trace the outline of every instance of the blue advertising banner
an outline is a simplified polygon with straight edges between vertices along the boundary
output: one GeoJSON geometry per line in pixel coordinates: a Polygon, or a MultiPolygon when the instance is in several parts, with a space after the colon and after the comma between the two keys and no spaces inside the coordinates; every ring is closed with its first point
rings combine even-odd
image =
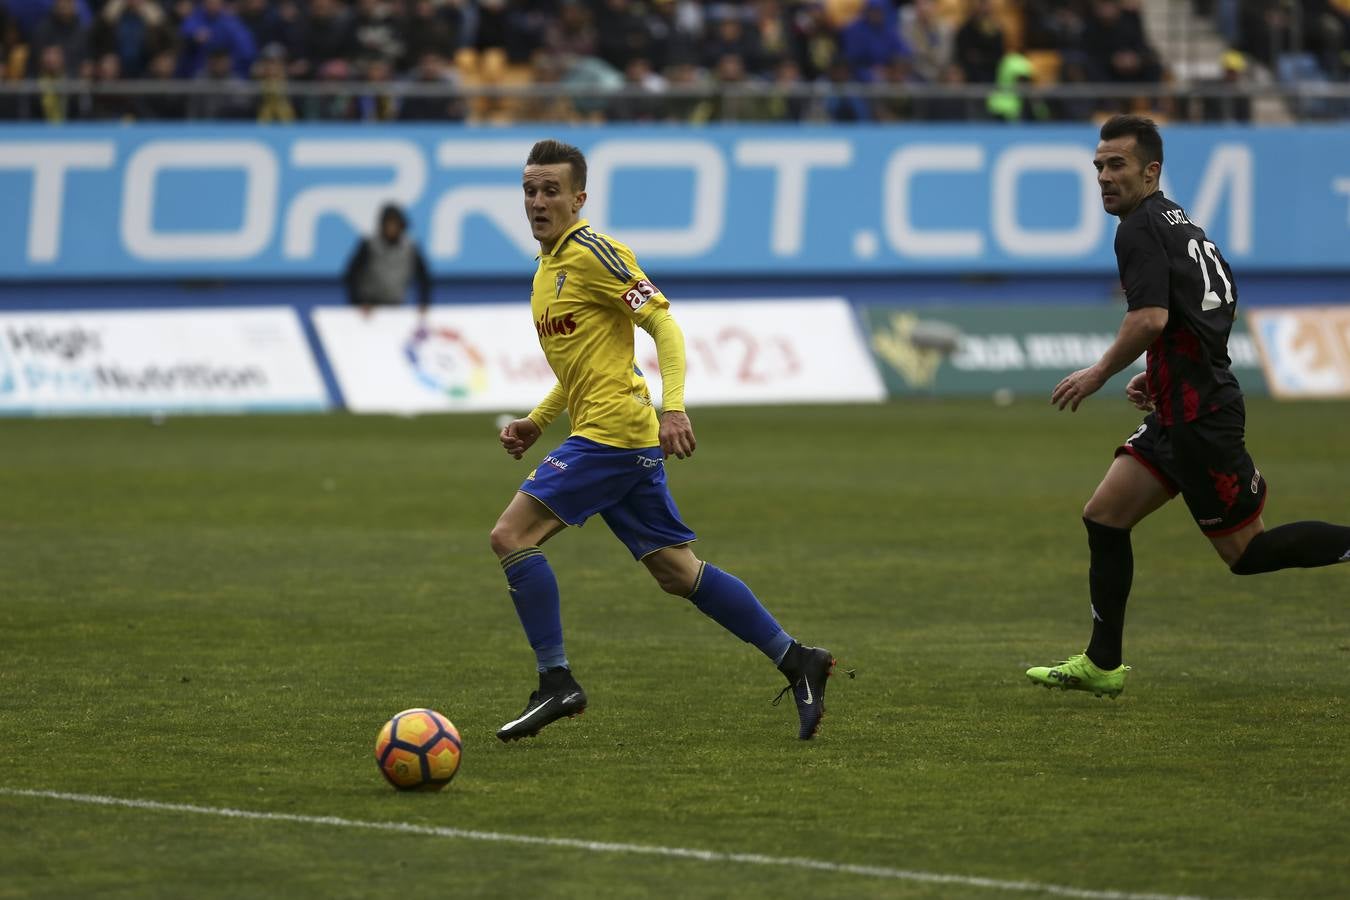
{"type": "MultiPolygon", "coordinates": [[[[526,225],[518,178],[530,144],[551,135],[580,145],[589,157],[587,218],[632,246],[649,272],[660,274],[899,274],[945,272],[1112,272],[1114,221],[1101,210],[1091,158],[1096,139],[1093,126],[667,127],[517,128],[195,126],[2,126],[0,142],[0,279],[334,276],[386,200],[405,204],[434,271],[445,276],[517,276],[529,271],[537,250],[526,225]]],[[[1350,127],[1245,128],[1168,126],[1163,189],[1189,209],[1238,269],[1350,271],[1350,127]]]]}

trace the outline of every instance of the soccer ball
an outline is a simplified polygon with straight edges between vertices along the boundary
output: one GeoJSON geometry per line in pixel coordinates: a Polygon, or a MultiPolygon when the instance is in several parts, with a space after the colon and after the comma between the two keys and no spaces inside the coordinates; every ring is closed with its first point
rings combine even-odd
{"type": "Polygon", "coordinates": [[[377,738],[375,756],[381,772],[389,783],[398,790],[438,791],[451,782],[460,767],[462,741],[453,723],[440,713],[429,709],[415,708],[399,712],[384,725],[377,738]]]}

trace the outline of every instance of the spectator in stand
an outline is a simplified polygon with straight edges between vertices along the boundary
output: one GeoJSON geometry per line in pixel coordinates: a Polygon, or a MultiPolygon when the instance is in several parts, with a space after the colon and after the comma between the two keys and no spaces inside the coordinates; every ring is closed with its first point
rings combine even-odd
{"type": "Polygon", "coordinates": [[[424,61],[429,55],[436,58],[431,64],[435,67],[434,80],[439,80],[444,60],[452,56],[460,45],[459,18],[441,14],[432,0],[414,0],[411,11],[402,28],[406,64],[417,70],[419,79],[425,74],[422,70],[424,61]]]}
{"type": "Polygon", "coordinates": [[[258,102],[257,121],[261,123],[290,123],[296,120],[296,111],[287,89],[287,61],[285,47],[277,42],[264,46],[254,70],[254,78],[259,84],[260,90],[258,102]]]}
{"type": "Polygon", "coordinates": [[[36,76],[39,86],[39,93],[30,100],[25,111],[27,118],[42,120],[48,123],[58,124],[78,117],[77,99],[73,94],[58,89],[57,83],[68,79],[67,65],[62,44],[52,43],[43,47],[38,58],[36,76]]]}
{"type": "Polygon", "coordinates": [[[1029,59],[1020,53],[1007,53],[1000,63],[997,79],[997,88],[988,96],[987,109],[993,118],[1011,123],[1027,121],[1049,121],[1052,117],[1049,105],[1042,98],[1022,96],[1021,90],[1033,84],[1034,69],[1029,59]]]}
{"type": "Polygon", "coordinates": [[[882,122],[892,122],[905,121],[914,117],[914,106],[907,87],[918,81],[911,59],[907,56],[897,56],[879,71],[877,83],[889,88],[891,92],[884,96],[874,98],[871,105],[873,118],[882,122]]]}
{"type": "MultiPolygon", "coordinates": [[[[1053,105],[1053,110],[1059,120],[1080,122],[1092,118],[1097,103],[1090,97],[1063,97],[1053,105]]],[[[1092,81],[1084,56],[1080,53],[1065,54],[1059,77],[1059,83],[1067,85],[1086,84],[1092,81]]]]}
{"type": "Polygon", "coordinates": [[[71,78],[81,77],[89,58],[89,45],[90,29],[87,17],[82,17],[74,0],[54,0],[48,14],[39,21],[32,31],[29,54],[30,69],[33,73],[44,72],[39,77],[51,78],[44,64],[56,58],[46,56],[45,52],[48,47],[56,46],[60,47],[66,77],[71,78]]]}
{"type": "MultiPolygon", "coordinates": [[[[170,121],[186,119],[188,114],[188,99],[181,93],[157,93],[140,97],[137,105],[139,118],[149,120],[170,121]]],[[[176,51],[166,49],[155,55],[149,62],[146,73],[146,77],[153,80],[164,82],[174,79],[178,61],[176,51]]]]}
{"type": "Polygon", "coordinates": [[[1292,50],[1295,45],[1291,13],[1292,0],[1246,0],[1240,4],[1240,24],[1241,40],[1238,48],[1267,67],[1274,69],[1279,56],[1292,50]]]}
{"type": "MultiPolygon", "coordinates": [[[[522,100],[517,111],[517,120],[524,122],[569,122],[576,118],[576,113],[569,98],[560,92],[549,96],[528,97],[522,100]]],[[[537,49],[531,57],[531,80],[534,85],[559,87],[564,74],[563,66],[557,56],[543,49],[537,49]]]]}
{"type": "Polygon", "coordinates": [[[474,32],[474,47],[480,51],[491,49],[505,49],[510,40],[509,35],[507,0],[479,0],[468,5],[475,15],[474,32]]]}
{"type": "Polygon", "coordinates": [[[966,83],[991,83],[996,79],[998,65],[1005,53],[1005,40],[1001,26],[995,14],[992,0],[975,0],[972,11],[955,36],[955,59],[962,66],[966,83]]]}
{"type": "MultiPolygon", "coordinates": [[[[161,52],[175,49],[176,35],[163,10],[154,0],[111,0],[103,6],[91,35],[91,43],[94,53],[100,58],[108,54],[116,55],[121,78],[139,78],[145,73],[152,59],[161,52]]],[[[106,74],[108,64],[100,62],[100,66],[106,74]]]]}
{"type": "Polygon", "coordinates": [[[276,45],[284,51],[288,72],[294,72],[297,61],[302,61],[305,43],[305,26],[303,13],[295,0],[282,0],[278,3],[271,0],[240,0],[237,9],[237,17],[249,32],[255,47],[260,48],[276,45]]]}
{"type": "Polygon", "coordinates": [[[953,28],[940,13],[936,0],[915,0],[912,4],[902,7],[900,14],[900,33],[902,39],[910,51],[914,73],[923,81],[933,83],[940,81],[944,70],[953,59],[953,28]]]}
{"type": "Polygon", "coordinates": [[[577,0],[566,0],[560,10],[558,17],[549,24],[544,37],[544,45],[547,49],[565,56],[576,57],[595,57],[598,46],[598,35],[590,9],[577,0]]]}
{"type": "MultiPolygon", "coordinates": [[[[461,99],[444,96],[407,95],[403,97],[399,111],[399,119],[405,121],[462,121],[465,116],[465,109],[461,99]]],[[[455,83],[453,74],[441,56],[433,52],[426,52],[418,59],[414,84],[452,88],[455,83]]]]}
{"type": "Polygon", "coordinates": [[[330,90],[326,94],[307,97],[302,103],[300,111],[302,119],[324,121],[349,121],[355,117],[353,96],[349,93],[338,89],[352,80],[352,69],[345,59],[336,58],[323,63],[316,73],[316,80],[330,90]]]}
{"type": "Polygon", "coordinates": [[[663,72],[674,64],[697,58],[699,44],[702,38],[702,8],[692,0],[654,0],[648,8],[646,20],[648,29],[652,36],[651,50],[649,56],[654,69],[663,72]]]}
{"type": "Polygon", "coordinates": [[[249,32],[255,47],[264,49],[271,44],[280,42],[278,33],[280,24],[279,10],[268,0],[238,0],[235,6],[236,17],[249,32]]]}
{"type": "Polygon", "coordinates": [[[256,118],[256,103],[245,82],[237,73],[238,67],[229,49],[220,46],[210,51],[206,61],[206,68],[195,79],[209,89],[200,94],[194,94],[189,103],[189,116],[194,119],[205,120],[251,120],[256,118]]]}
{"type": "MultiPolygon", "coordinates": [[[[984,118],[976,102],[956,96],[941,96],[922,99],[916,102],[915,120],[938,122],[963,121],[984,118]]],[[[942,70],[938,83],[944,87],[953,88],[963,87],[967,84],[964,67],[953,61],[942,70]]]]}
{"type": "Polygon", "coordinates": [[[564,88],[579,94],[572,102],[579,117],[584,121],[595,123],[603,122],[605,109],[609,102],[605,95],[622,86],[624,76],[597,57],[571,57],[564,74],[562,84],[564,88]]]}
{"type": "Polygon", "coordinates": [[[704,41],[701,49],[703,65],[710,70],[716,70],[721,64],[721,60],[734,55],[740,61],[742,74],[748,70],[748,65],[757,62],[759,57],[759,50],[755,36],[748,32],[739,16],[739,9],[725,14],[713,24],[712,32],[704,41]]]}
{"type": "MultiPolygon", "coordinates": [[[[1203,97],[1201,105],[1201,118],[1207,122],[1249,122],[1251,118],[1251,97],[1244,94],[1230,97],[1210,96],[1203,97]]],[[[1221,57],[1222,77],[1215,85],[1237,89],[1243,85],[1247,68],[1246,58],[1240,51],[1228,50],[1221,57]]]]}
{"type": "Polygon", "coordinates": [[[123,75],[119,56],[115,53],[106,53],[97,58],[94,64],[94,77],[97,89],[88,96],[87,107],[82,117],[98,121],[132,122],[137,118],[138,107],[135,98],[119,91],[111,91],[107,89],[120,81],[123,75]]]}
{"type": "Polygon", "coordinates": [[[393,67],[387,60],[378,57],[367,60],[362,69],[362,80],[372,85],[372,88],[353,97],[355,119],[365,122],[386,122],[396,120],[399,116],[399,99],[393,92],[393,67]]]}
{"type": "Polygon", "coordinates": [[[597,36],[597,55],[618,70],[625,71],[630,61],[638,58],[649,59],[653,49],[653,36],[644,17],[628,0],[603,0],[600,11],[595,17],[597,36]]]}
{"type": "Polygon", "coordinates": [[[717,63],[716,72],[717,92],[696,107],[691,119],[695,123],[718,122],[755,122],[770,121],[773,116],[773,109],[767,86],[755,82],[748,78],[743,60],[735,53],[723,56],[717,63]]]}
{"type": "Polygon", "coordinates": [[[408,288],[413,279],[417,280],[419,315],[425,316],[431,301],[431,284],[429,272],[419,247],[408,233],[408,217],[398,205],[389,202],[380,210],[375,233],[359,241],[350,256],[343,278],[349,303],[357,307],[367,316],[378,306],[402,306],[406,301],[408,288]]]}
{"type": "Polygon", "coordinates": [[[1343,79],[1350,67],[1350,0],[1304,0],[1303,14],[1304,30],[1304,47],[1317,56],[1321,70],[1332,79],[1343,79]],[[1338,9],[1336,2],[1342,4],[1338,9]]]}
{"type": "Polygon", "coordinates": [[[558,14],[558,0],[512,0],[507,5],[505,51],[509,62],[518,65],[528,65],[536,50],[543,46],[547,26],[558,14]]]}
{"type": "Polygon", "coordinates": [[[831,66],[827,79],[829,84],[837,93],[832,93],[823,100],[823,110],[825,117],[832,122],[842,123],[871,121],[872,117],[870,106],[865,98],[845,91],[839,92],[853,82],[852,74],[847,61],[840,57],[831,66]]]}
{"type": "Polygon", "coordinates": [[[797,34],[787,12],[777,0],[758,0],[754,5],[751,32],[761,58],[755,66],[756,71],[767,73],[772,71],[776,82],[780,81],[784,73],[781,67],[782,60],[792,60],[798,72],[796,61],[799,57],[797,34]]]}
{"type": "Polygon", "coordinates": [[[392,64],[403,56],[404,49],[399,20],[393,15],[389,6],[382,0],[357,0],[356,11],[352,24],[356,57],[367,61],[380,60],[392,64]]]}
{"type": "MultiPolygon", "coordinates": [[[[303,75],[320,72],[331,62],[342,62],[344,71],[341,80],[346,80],[348,61],[354,55],[355,42],[350,19],[344,5],[337,0],[310,0],[309,15],[305,30],[304,48],[302,56],[304,63],[299,69],[292,67],[292,75],[303,75]]],[[[329,68],[330,76],[337,70],[329,68]]]]}
{"type": "MultiPolygon", "coordinates": [[[[5,9],[17,28],[19,42],[30,40],[36,28],[52,12],[53,0],[4,0],[0,5],[0,9],[5,9]]],[[[78,18],[84,26],[92,26],[94,16],[85,0],[76,0],[75,5],[78,18]]]]}
{"type": "Polygon", "coordinates": [[[704,101],[694,93],[706,87],[707,80],[700,68],[690,58],[676,61],[667,67],[664,73],[668,86],[668,95],[662,105],[662,120],[670,122],[687,122],[692,120],[704,101]]]}
{"type": "Polygon", "coordinates": [[[611,103],[607,113],[607,120],[619,122],[654,122],[660,119],[663,104],[661,98],[667,87],[666,80],[654,71],[649,60],[641,56],[630,59],[624,70],[624,88],[639,96],[625,96],[611,103]]]}
{"type": "MultiPolygon", "coordinates": [[[[256,51],[251,35],[238,18],[226,5],[224,0],[201,0],[198,6],[183,23],[180,29],[183,46],[179,69],[180,75],[187,77],[197,77],[210,67],[210,59],[219,62],[220,55],[229,56],[235,75],[245,76],[249,73],[256,51]]],[[[208,77],[217,78],[219,73],[215,72],[208,77]]]]}
{"type": "Polygon", "coordinates": [[[1087,21],[1083,37],[1083,50],[1094,80],[1121,82],[1155,82],[1161,79],[1161,68],[1156,54],[1147,42],[1137,8],[1124,6],[1120,0],[1095,0],[1092,12],[1087,21]]]}
{"type": "Polygon", "coordinates": [[[1084,0],[1028,0],[1024,6],[1024,20],[1025,24],[1024,41],[1026,48],[1032,50],[1054,50],[1066,55],[1080,51],[1084,26],[1084,0]]]}
{"type": "Polygon", "coordinates": [[[799,8],[793,20],[795,40],[798,50],[797,63],[805,81],[812,82],[820,80],[830,69],[838,53],[838,38],[827,17],[823,5],[813,4],[799,8]]]}
{"type": "MultiPolygon", "coordinates": [[[[3,5],[0,5],[0,81],[19,78],[26,65],[26,60],[21,56],[28,51],[20,36],[17,22],[3,5]]],[[[22,98],[0,95],[0,119],[20,118],[22,98]]]]}
{"type": "Polygon", "coordinates": [[[789,56],[779,60],[774,71],[774,89],[771,93],[771,118],[775,121],[800,122],[808,115],[808,102],[806,98],[792,92],[803,85],[800,69],[793,57],[789,56]]]}
{"type": "Polygon", "coordinates": [[[857,82],[868,83],[881,80],[886,70],[894,60],[908,55],[908,49],[901,40],[893,9],[888,0],[869,0],[861,14],[840,32],[840,52],[849,65],[852,78],[857,82]]]}

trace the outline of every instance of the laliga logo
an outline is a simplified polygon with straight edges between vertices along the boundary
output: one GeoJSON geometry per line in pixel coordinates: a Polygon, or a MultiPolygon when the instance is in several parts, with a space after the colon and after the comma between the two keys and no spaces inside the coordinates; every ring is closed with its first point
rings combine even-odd
{"type": "Polygon", "coordinates": [[[404,353],[419,381],[434,391],[455,399],[463,399],[486,390],[488,379],[486,361],[480,352],[463,338],[458,332],[448,328],[422,326],[416,330],[405,345],[404,353]]]}

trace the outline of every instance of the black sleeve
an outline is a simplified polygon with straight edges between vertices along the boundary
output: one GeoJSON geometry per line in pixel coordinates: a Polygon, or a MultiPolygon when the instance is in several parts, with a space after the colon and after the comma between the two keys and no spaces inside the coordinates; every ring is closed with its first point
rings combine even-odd
{"type": "Polygon", "coordinates": [[[1149,229],[1145,218],[1136,215],[1119,226],[1115,241],[1115,249],[1122,286],[1125,291],[1128,309],[1134,310],[1146,307],[1168,308],[1170,304],[1169,264],[1166,249],[1159,237],[1149,229]]]}
{"type": "Polygon", "coordinates": [[[355,291],[356,283],[368,261],[369,253],[367,241],[362,239],[350,257],[345,270],[343,278],[349,303],[356,306],[358,302],[355,291]]]}
{"type": "Polygon", "coordinates": [[[419,247],[414,244],[413,253],[414,275],[418,283],[419,299],[420,308],[425,309],[429,307],[431,300],[431,281],[427,265],[419,247]]]}

